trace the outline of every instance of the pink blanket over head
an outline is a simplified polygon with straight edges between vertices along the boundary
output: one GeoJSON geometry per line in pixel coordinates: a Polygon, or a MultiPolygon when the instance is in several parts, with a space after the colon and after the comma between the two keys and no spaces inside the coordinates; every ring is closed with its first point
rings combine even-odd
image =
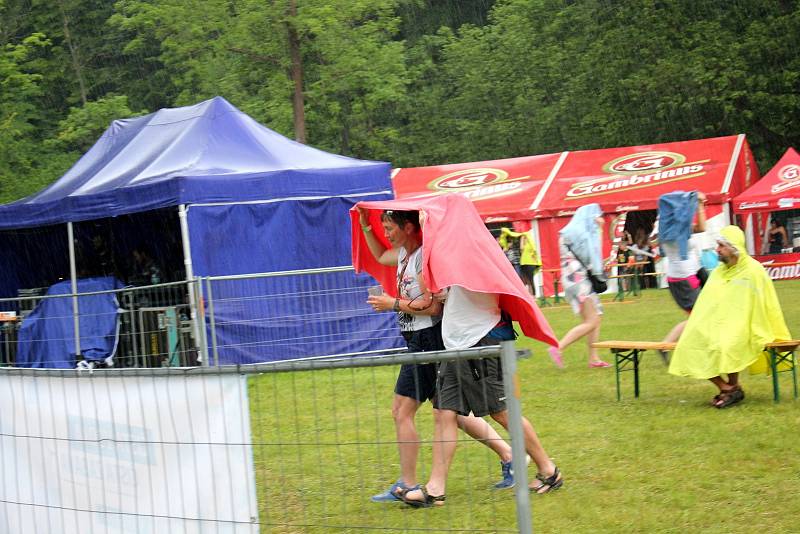
{"type": "Polygon", "coordinates": [[[383,210],[419,210],[423,224],[423,279],[432,293],[456,284],[472,291],[499,294],[500,307],[519,323],[525,335],[556,347],[558,342],[550,326],[507,258],[484,224],[472,203],[461,195],[450,194],[426,198],[384,201],[360,202],[351,210],[352,260],[357,273],[365,271],[378,280],[388,295],[397,296],[396,268],[379,264],[370,252],[359,223],[358,207],[369,210],[369,221],[375,235],[387,249],[391,246],[383,234],[380,217],[383,210]]]}

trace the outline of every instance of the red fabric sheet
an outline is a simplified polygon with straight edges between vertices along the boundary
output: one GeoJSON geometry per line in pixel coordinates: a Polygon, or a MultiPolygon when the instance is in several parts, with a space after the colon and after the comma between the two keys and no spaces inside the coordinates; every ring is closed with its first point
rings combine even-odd
{"type": "Polygon", "coordinates": [[[369,250],[360,227],[358,207],[369,209],[369,220],[375,234],[385,247],[391,246],[383,235],[380,218],[382,210],[418,210],[424,214],[423,237],[423,277],[429,289],[434,292],[455,284],[473,291],[499,294],[501,308],[519,323],[525,335],[553,346],[558,344],[555,334],[495,240],[484,225],[473,204],[461,195],[450,194],[437,197],[386,201],[360,202],[350,211],[353,249],[351,255],[356,272],[366,271],[380,282],[387,294],[397,296],[396,268],[379,265],[369,250]]]}

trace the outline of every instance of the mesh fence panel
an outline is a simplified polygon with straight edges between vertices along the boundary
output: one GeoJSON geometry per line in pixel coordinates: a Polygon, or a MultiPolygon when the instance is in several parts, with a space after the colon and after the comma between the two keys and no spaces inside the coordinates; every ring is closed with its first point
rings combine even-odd
{"type": "MultiPolygon", "coordinates": [[[[451,467],[445,506],[434,510],[413,510],[401,504],[372,503],[369,496],[384,491],[398,476],[397,442],[391,415],[392,389],[400,359],[420,356],[403,354],[231,367],[183,369],[101,369],[92,371],[1,369],[0,377],[6,414],[0,421],[0,450],[3,466],[0,503],[0,528],[10,532],[259,532],[387,531],[392,532],[517,532],[513,490],[497,491],[492,486],[501,478],[497,456],[483,444],[459,434],[456,457],[451,467]]],[[[432,419],[430,405],[424,404],[416,416],[421,442],[417,477],[424,482],[430,471],[432,419]]],[[[447,351],[426,356],[438,360],[465,356],[447,351]]],[[[471,353],[471,357],[498,354],[496,346],[471,353]]]]}

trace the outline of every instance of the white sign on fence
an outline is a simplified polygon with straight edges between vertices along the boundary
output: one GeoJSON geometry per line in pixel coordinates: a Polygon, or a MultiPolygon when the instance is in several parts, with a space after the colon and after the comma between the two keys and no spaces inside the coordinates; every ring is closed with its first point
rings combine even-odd
{"type": "Polygon", "coordinates": [[[256,499],[246,381],[241,375],[104,376],[100,373],[82,377],[61,377],[56,374],[24,376],[0,372],[0,531],[19,533],[224,533],[258,533],[256,499]]]}

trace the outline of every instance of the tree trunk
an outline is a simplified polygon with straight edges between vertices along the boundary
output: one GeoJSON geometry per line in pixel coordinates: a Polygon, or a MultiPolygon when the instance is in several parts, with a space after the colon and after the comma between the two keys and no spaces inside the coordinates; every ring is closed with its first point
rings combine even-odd
{"type": "Polygon", "coordinates": [[[288,42],[291,61],[291,77],[294,84],[293,99],[293,114],[295,134],[295,140],[301,143],[306,143],[306,128],[304,110],[303,79],[303,71],[299,37],[293,23],[297,15],[296,0],[290,0],[289,7],[289,19],[287,22],[288,42]]]}
{"type": "Polygon", "coordinates": [[[80,94],[83,105],[87,104],[87,93],[78,54],[77,47],[72,41],[69,26],[68,19],[64,5],[63,0],[59,0],[58,2],[62,19],[65,40],[69,49],[73,67],[78,81],[80,94]]]}
{"type": "Polygon", "coordinates": [[[352,109],[350,105],[350,101],[345,97],[341,103],[341,116],[340,120],[341,122],[341,143],[339,151],[340,154],[345,155],[349,154],[350,148],[350,136],[349,119],[352,109]]]}

